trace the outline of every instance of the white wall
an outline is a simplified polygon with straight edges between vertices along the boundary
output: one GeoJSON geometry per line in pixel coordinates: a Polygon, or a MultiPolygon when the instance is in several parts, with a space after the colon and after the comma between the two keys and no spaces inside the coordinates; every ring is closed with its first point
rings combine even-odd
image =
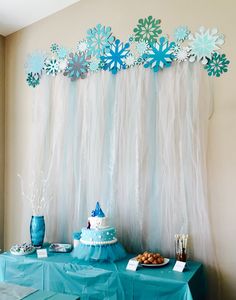
{"type": "Polygon", "coordinates": [[[209,186],[209,202],[216,249],[219,257],[221,273],[223,280],[223,299],[236,299],[236,257],[235,253],[236,243],[234,232],[236,225],[236,203],[235,199],[236,191],[236,88],[235,80],[236,76],[236,36],[235,32],[236,24],[235,12],[236,4],[234,0],[201,0],[197,1],[187,0],[172,1],[150,0],[143,1],[131,0],[82,0],[82,1],[54,15],[32,25],[6,38],[6,167],[5,174],[6,178],[5,189],[5,248],[8,249],[13,243],[25,241],[29,236],[28,232],[29,220],[20,223],[19,219],[22,209],[30,209],[21,206],[21,199],[19,182],[17,178],[17,173],[23,173],[27,165],[31,132],[32,102],[32,90],[25,84],[24,64],[27,54],[37,49],[49,49],[51,43],[55,42],[70,47],[75,46],[76,42],[84,37],[87,29],[99,23],[111,26],[115,35],[124,40],[128,37],[140,17],[152,15],[157,18],[161,18],[163,31],[171,34],[176,26],[186,24],[194,31],[201,25],[208,27],[218,27],[226,36],[226,42],[224,50],[231,62],[230,71],[221,78],[216,78],[213,85],[215,98],[214,114],[209,122],[209,150],[208,154],[209,186]],[[25,233],[21,234],[22,228],[25,233]]]}

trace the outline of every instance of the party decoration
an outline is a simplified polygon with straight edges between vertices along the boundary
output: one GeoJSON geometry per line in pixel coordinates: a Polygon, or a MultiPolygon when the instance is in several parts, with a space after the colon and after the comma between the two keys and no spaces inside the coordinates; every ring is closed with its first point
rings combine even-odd
{"type": "Polygon", "coordinates": [[[204,65],[209,61],[206,59],[211,59],[212,54],[216,51],[219,50],[219,46],[220,46],[224,43],[224,39],[220,36],[218,34],[218,30],[215,28],[211,30],[207,29],[206,30],[203,26],[199,28],[199,30],[195,35],[191,34],[189,35],[189,39],[193,41],[189,44],[191,48],[191,54],[190,61],[195,61],[193,60],[201,61],[204,65]]]}
{"type": "Polygon", "coordinates": [[[148,16],[150,17],[143,19],[139,19],[137,27],[134,28],[135,37],[135,41],[139,41],[142,40],[146,41],[150,43],[156,42],[158,37],[162,32],[161,28],[160,27],[161,20],[159,19],[157,20],[152,17],[153,16],[148,16]]]}
{"type": "Polygon", "coordinates": [[[65,76],[67,76],[73,81],[79,78],[80,78],[84,79],[87,75],[88,69],[88,62],[86,59],[85,55],[81,54],[74,53],[70,53],[69,56],[70,56],[67,67],[64,73],[65,76]]]}
{"type": "Polygon", "coordinates": [[[171,64],[173,60],[174,56],[172,47],[174,46],[174,42],[168,43],[168,41],[164,38],[162,36],[158,42],[152,45],[150,50],[148,50],[147,54],[143,54],[143,58],[146,59],[144,66],[146,68],[150,67],[151,68],[156,72],[165,67],[169,67],[171,64]]]}
{"type": "Polygon", "coordinates": [[[107,50],[103,57],[102,55],[101,58],[105,65],[104,65],[103,69],[106,70],[108,69],[110,71],[114,74],[116,74],[118,70],[122,69],[120,68],[125,68],[125,58],[126,60],[128,53],[129,55],[129,51],[128,49],[130,45],[129,43],[124,43],[126,44],[121,43],[120,40],[115,40],[115,41],[111,46],[110,48],[107,48],[107,50]]]}
{"type": "Polygon", "coordinates": [[[166,67],[170,67],[172,63],[182,63],[188,61],[192,63],[200,61],[203,65],[209,76],[220,77],[223,73],[227,72],[230,63],[225,54],[220,54],[221,47],[224,43],[224,35],[220,34],[216,28],[211,29],[207,29],[201,26],[197,32],[191,33],[189,28],[185,25],[178,26],[174,31],[174,41],[171,41],[168,35],[162,33],[161,25],[161,20],[150,16],[139,20],[131,35],[128,38],[126,43],[114,38],[111,27],[98,24],[94,27],[88,30],[85,38],[77,42],[75,49],[69,51],[67,48],[56,43],[52,43],[50,47],[51,54],[46,54],[41,51],[36,51],[28,56],[25,66],[27,84],[34,88],[40,84],[40,80],[44,73],[50,76],[56,76],[60,73],[69,78],[73,81],[86,78],[89,73],[94,73],[102,70],[109,71],[115,75],[121,70],[132,68],[141,64],[146,68],[151,68],[154,72],[158,72],[166,67]]]}
{"type": "Polygon", "coordinates": [[[59,70],[59,64],[57,60],[56,59],[52,59],[47,61],[46,60],[45,66],[46,74],[49,75],[53,75],[53,76],[57,75],[57,74],[59,70]]]}
{"type": "Polygon", "coordinates": [[[99,202],[97,202],[96,205],[95,210],[92,211],[91,214],[92,217],[103,217],[101,218],[105,217],[105,215],[100,206],[99,202]]]}
{"type": "Polygon", "coordinates": [[[89,51],[89,55],[93,55],[98,57],[104,54],[106,48],[110,48],[109,47],[113,42],[115,38],[112,36],[111,29],[110,27],[106,27],[101,25],[102,24],[98,24],[96,27],[87,31],[87,40],[89,51]]]}
{"type": "Polygon", "coordinates": [[[220,77],[223,73],[228,71],[229,59],[228,61],[225,54],[219,55],[221,54],[214,53],[210,61],[209,59],[208,62],[205,67],[205,68],[207,71],[209,76],[213,76],[220,77]]]}
{"type": "Polygon", "coordinates": [[[180,41],[182,42],[187,39],[190,33],[190,32],[187,26],[181,26],[177,27],[174,33],[174,37],[177,42],[181,42],[180,41]]]}

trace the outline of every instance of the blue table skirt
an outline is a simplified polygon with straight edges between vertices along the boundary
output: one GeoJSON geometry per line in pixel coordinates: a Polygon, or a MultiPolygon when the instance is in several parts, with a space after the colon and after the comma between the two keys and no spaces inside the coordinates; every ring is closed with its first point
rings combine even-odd
{"type": "Polygon", "coordinates": [[[70,253],[63,253],[57,254],[49,253],[49,258],[37,259],[36,254],[16,257],[8,253],[0,254],[0,281],[5,281],[26,286],[30,286],[40,290],[79,295],[80,299],[123,300],[127,299],[144,300],[153,300],[157,299],[166,300],[200,300],[204,299],[204,288],[203,269],[201,264],[196,262],[188,262],[188,269],[181,273],[172,271],[175,261],[171,259],[169,264],[165,266],[156,268],[147,268],[143,267],[134,272],[125,270],[128,260],[132,255],[123,260],[114,263],[84,262],[72,257],[70,253]]]}

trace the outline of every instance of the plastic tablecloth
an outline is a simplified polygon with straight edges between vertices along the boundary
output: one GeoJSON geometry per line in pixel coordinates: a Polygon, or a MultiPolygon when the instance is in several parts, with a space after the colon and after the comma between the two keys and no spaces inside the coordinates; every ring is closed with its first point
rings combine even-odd
{"type": "Polygon", "coordinates": [[[163,267],[151,268],[144,267],[140,268],[135,272],[126,270],[127,262],[134,255],[130,255],[125,259],[114,263],[104,262],[84,262],[72,257],[71,253],[49,253],[49,258],[38,259],[35,254],[24,256],[14,256],[7,252],[0,255],[0,281],[5,281],[26,286],[30,286],[43,291],[53,291],[53,292],[79,295],[82,300],[88,299],[115,300],[124,300],[128,299],[143,300],[203,300],[205,287],[204,283],[203,268],[201,264],[197,262],[188,262],[186,270],[182,273],[173,271],[175,260],[171,259],[169,263],[163,267]]]}

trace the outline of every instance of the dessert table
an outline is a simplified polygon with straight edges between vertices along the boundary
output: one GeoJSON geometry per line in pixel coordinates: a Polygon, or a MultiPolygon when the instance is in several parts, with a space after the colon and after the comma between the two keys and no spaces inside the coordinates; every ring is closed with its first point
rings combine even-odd
{"type": "Polygon", "coordinates": [[[179,300],[200,300],[204,299],[205,286],[203,272],[203,267],[200,263],[189,261],[186,269],[183,273],[172,271],[175,261],[171,258],[169,264],[162,267],[149,268],[145,267],[138,268],[135,272],[126,270],[126,266],[129,258],[134,256],[129,254],[126,259],[112,263],[90,262],[80,261],[73,257],[71,253],[49,253],[47,258],[38,259],[35,253],[25,256],[15,256],[7,252],[0,255],[0,281],[31,287],[44,291],[77,295],[82,299],[107,299],[118,300],[127,299],[144,300],[148,299],[179,300]]]}

